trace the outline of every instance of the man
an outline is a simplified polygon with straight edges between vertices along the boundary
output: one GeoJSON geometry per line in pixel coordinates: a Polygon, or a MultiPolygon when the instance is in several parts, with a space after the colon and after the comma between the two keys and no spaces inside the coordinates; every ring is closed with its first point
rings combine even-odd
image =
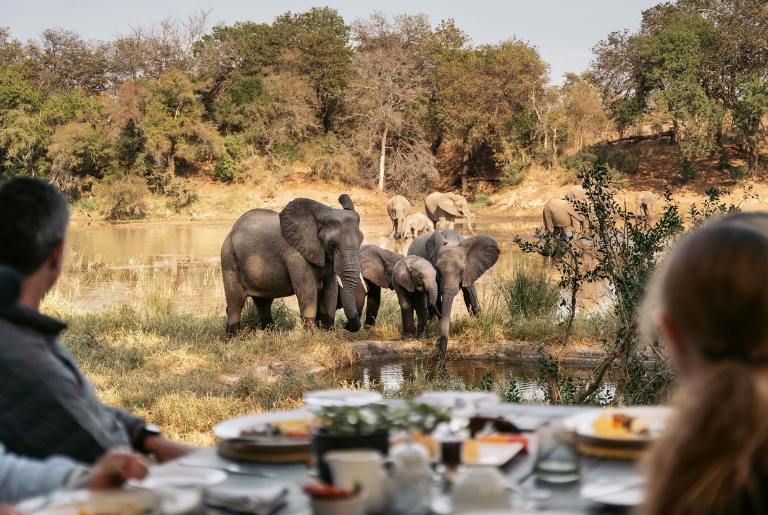
{"type": "Polygon", "coordinates": [[[142,419],[125,411],[106,406],[100,401],[92,384],[83,376],[70,352],[60,343],[59,336],[66,326],[63,322],[41,314],[38,309],[45,294],[53,287],[61,273],[65,239],[69,216],[66,200],[56,189],[44,181],[32,178],[12,178],[0,186],[0,264],[15,269],[22,277],[19,301],[15,306],[0,311],[0,440],[10,452],[39,459],[59,454],[84,463],[93,463],[108,450],[117,447],[130,447],[143,453],[153,455],[163,462],[190,452],[194,448],[164,438],[156,428],[146,425],[142,419]]]}

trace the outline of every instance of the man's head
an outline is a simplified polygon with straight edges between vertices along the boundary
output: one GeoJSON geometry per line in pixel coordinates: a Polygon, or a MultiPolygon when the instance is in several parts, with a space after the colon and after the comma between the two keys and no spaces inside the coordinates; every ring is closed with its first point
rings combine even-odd
{"type": "Polygon", "coordinates": [[[24,282],[21,302],[30,301],[29,297],[42,297],[55,283],[61,271],[64,241],[69,218],[67,200],[52,186],[43,180],[26,177],[17,177],[0,184],[0,264],[13,268],[22,275],[24,282]]]}

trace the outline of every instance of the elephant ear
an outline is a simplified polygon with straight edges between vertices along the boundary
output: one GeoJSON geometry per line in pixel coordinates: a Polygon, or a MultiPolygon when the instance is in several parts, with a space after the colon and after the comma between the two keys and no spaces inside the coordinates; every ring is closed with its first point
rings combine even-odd
{"type": "Polygon", "coordinates": [[[338,200],[343,209],[348,210],[355,210],[354,204],[351,198],[348,194],[343,194],[339,196],[338,200]]]}
{"type": "Polygon", "coordinates": [[[471,285],[484,273],[496,263],[500,254],[500,249],[496,241],[489,237],[485,236],[473,236],[462,241],[462,245],[466,248],[467,256],[467,265],[463,277],[462,286],[467,287],[471,285]]]}
{"type": "Polygon", "coordinates": [[[395,267],[394,271],[393,276],[394,283],[399,285],[405,289],[410,292],[415,292],[415,287],[411,275],[410,270],[405,260],[401,260],[395,267]]]}
{"type": "MultiPolygon", "coordinates": [[[[391,288],[391,279],[387,271],[387,264],[384,256],[380,255],[386,253],[386,250],[380,249],[378,253],[360,252],[360,263],[361,269],[366,280],[381,288],[391,288]]],[[[392,271],[391,264],[389,270],[392,271]]]]}
{"type": "Polygon", "coordinates": [[[457,208],[456,203],[452,197],[446,195],[441,197],[438,203],[438,207],[444,211],[454,216],[461,216],[457,208]]]}
{"type": "Polygon", "coordinates": [[[326,210],[330,211],[331,208],[311,199],[299,198],[289,202],[279,215],[281,232],[284,239],[293,247],[308,261],[317,266],[325,266],[325,251],[318,237],[319,227],[317,220],[317,214],[326,210]]]}

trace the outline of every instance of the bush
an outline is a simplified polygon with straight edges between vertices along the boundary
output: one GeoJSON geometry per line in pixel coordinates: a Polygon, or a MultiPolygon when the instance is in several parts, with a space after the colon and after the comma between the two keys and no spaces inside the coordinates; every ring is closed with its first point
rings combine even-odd
{"type": "Polygon", "coordinates": [[[335,135],[331,133],[316,140],[309,148],[307,154],[307,160],[310,165],[310,175],[324,181],[339,180],[346,183],[353,183],[357,178],[357,161],[348,149],[344,147],[335,135]]]}
{"type": "Polygon", "coordinates": [[[248,156],[248,147],[244,139],[239,135],[228,135],[224,140],[225,151],[222,156],[218,159],[212,173],[215,178],[223,182],[234,182],[238,176],[240,162],[248,156]]]}
{"type": "Polygon", "coordinates": [[[731,180],[738,181],[743,180],[747,178],[751,175],[749,170],[747,166],[742,165],[740,166],[729,166],[729,173],[731,180]]]}
{"type": "Polygon", "coordinates": [[[94,188],[95,195],[102,203],[102,215],[109,220],[141,219],[146,216],[147,209],[145,201],[145,197],[148,193],[147,185],[141,178],[132,176],[112,177],[98,184],[94,188]]]}
{"type": "Polygon", "coordinates": [[[679,166],[679,173],[680,171],[679,179],[681,184],[686,184],[691,181],[696,179],[698,175],[698,170],[695,164],[688,159],[683,159],[679,166]]]}
{"type": "Polygon", "coordinates": [[[511,278],[507,278],[501,282],[501,289],[509,314],[512,319],[524,318],[528,319],[541,318],[554,318],[560,301],[560,290],[558,286],[550,283],[545,273],[541,272],[531,272],[526,270],[518,269],[511,278]]]}
{"type": "Polygon", "coordinates": [[[186,179],[175,177],[177,178],[172,179],[166,191],[166,195],[169,197],[171,207],[177,212],[184,208],[192,204],[198,200],[198,195],[192,182],[186,179]]]}
{"type": "Polygon", "coordinates": [[[516,159],[507,163],[502,167],[500,180],[502,185],[508,187],[513,187],[522,183],[525,173],[531,166],[531,160],[516,159]]]}

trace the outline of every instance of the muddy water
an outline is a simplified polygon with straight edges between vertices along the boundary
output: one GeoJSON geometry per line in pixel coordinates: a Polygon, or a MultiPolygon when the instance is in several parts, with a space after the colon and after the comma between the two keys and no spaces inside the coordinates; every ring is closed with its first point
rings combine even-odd
{"type": "MultiPolygon", "coordinates": [[[[518,400],[522,402],[539,403],[546,401],[546,388],[540,377],[536,365],[502,364],[495,361],[475,360],[468,362],[459,360],[447,362],[445,373],[441,375],[440,385],[451,390],[493,390],[509,396],[506,400],[518,400]]],[[[417,387],[427,381],[434,380],[437,375],[434,362],[417,359],[399,359],[395,358],[359,364],[334,371],[334,376],[337,380],[357,385],[365,389],[374,388],[380,389],[385,395],[396,397],[400,394],[408,392],[411,384],[417,387]]],[[[596,394],[596,398],[610,398],[615,392],[615,383],[609,379],[596,394]]],[[[590,371],[574,369],[562,371],[577,382],[588,377],[590,371]]]]}
{"type": "MultiPolygon", "coordinates": [[[[141,296],[153,295],[160,298],[167,297],[181,310],[203,313],[223,313],[225,304],[220,274],[219,256],[221,243],[231,228],[233,222],[193,222],[181,224],[138,224],[75,226],[69,233],[65,275],[58,291],[80,308],[94,309],[124,302],[141,296]]],[[[497,240],[502,250],[498,264],[479,280],[478,290],[481,301],[490,299],[499,276],[520,267],[542,269],[546,264],[542,257],[522,254],[512,240],[516,234],[531,235],[539,220],[518,217],[480,216],[477,225],[478,233],[490,236],[497,240]]],[[[365,243],[371,243],[406,254],[409,242],[396,242],[389,238],[390,224],[386,218],[363,217],[361,228],[365,236],[365,243]]],[[[463,302],[456,301],[454,311],[459,314],[465,311],[463,302]]],[[[296,307],[295,296],[286,300],[289,306],[296,307]]]]}

